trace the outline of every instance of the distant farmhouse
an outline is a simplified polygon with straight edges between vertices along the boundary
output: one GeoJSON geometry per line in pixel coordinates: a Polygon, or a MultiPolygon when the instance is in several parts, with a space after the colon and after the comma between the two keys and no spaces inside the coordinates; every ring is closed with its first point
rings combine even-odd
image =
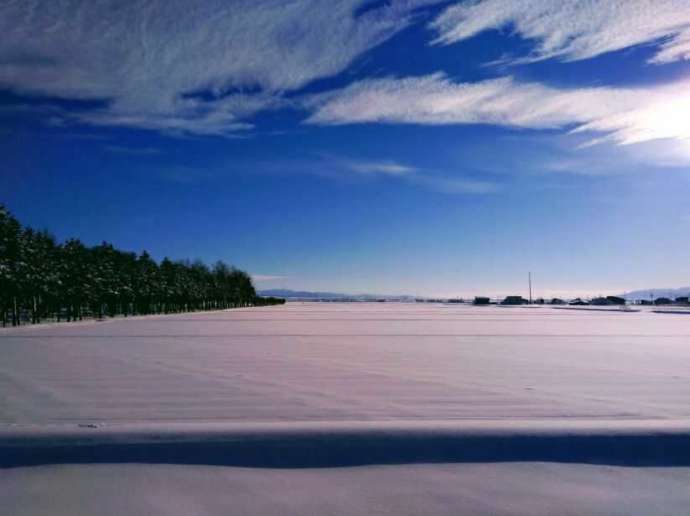
{"type": "Polygon", "coordinates": [[[529,302],[521,296],[508,296],[500,303],[503,305],[521,305],[528,304],[529,302]]]}
{"type": "Polygon", "coordinates": [[[616,305],[620,306],[626,304],[626,300],[624,298],[616,296],[607,296],[605,297],[599,297],[593,298],[590,302],[591,305],[603,306],[612,305],[616,305]]]}

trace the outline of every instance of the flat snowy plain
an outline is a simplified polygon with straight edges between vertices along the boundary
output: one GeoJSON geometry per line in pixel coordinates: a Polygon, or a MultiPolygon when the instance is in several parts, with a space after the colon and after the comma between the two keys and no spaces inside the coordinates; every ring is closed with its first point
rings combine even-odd
{"type": "Polygon", "coordinates": [[[11,514],[449,514],[689,514],[690,494],[690,314],[569,310],[396,303],[291,303],[285,306],[42,326],[0,330],[0,498],[11,514]]]}

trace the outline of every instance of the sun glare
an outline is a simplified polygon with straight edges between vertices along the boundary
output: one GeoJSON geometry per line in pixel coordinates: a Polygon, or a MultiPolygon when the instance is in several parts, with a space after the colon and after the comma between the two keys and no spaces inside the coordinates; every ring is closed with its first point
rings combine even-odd
{"type": "Polygon", "coordinates": [[[690,139],[690,90],[685,92],[672,94],[657,102],[653,102],[650,107],[644,110],[640,113],[638,129],[641,135],[643,134],[648,137],[647,139],[661,139],[670,138],[686,140],[690,139]]]}

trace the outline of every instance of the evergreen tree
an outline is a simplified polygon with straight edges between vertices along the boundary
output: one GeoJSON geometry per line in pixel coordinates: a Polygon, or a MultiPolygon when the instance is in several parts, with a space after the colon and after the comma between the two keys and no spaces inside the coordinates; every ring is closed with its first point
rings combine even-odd
{"type": "Polygon", "coordinates": [[[101,318],[105,316],[179,312],[267,305],[284,303],[283,299],[258,297],[248,274],[219,261],[210,269],[202,262],[175,261],[165,258],[159,264],[145,251],[138,255],[121,251],[106,242],[90,248],[77,239],[70,239],[60,245],[46,232],[25,228],[0,204],[0,314],[3,326],[8,324],[19,325],[24,321],[38,323],[45,318],[79,320],[86,316],[101,318]]]}
{"type": "Polygon", "coordinates": [[[20,257],[19,246],[21,231],[21,227],[18,221],[0,204],[0,309],[2,309],[2,319],[3,327],[7,322],[7,312],[11,310],[12,325],[19,324],[18,304],[19,288],[17,270],[20,264],[20,257]]]}

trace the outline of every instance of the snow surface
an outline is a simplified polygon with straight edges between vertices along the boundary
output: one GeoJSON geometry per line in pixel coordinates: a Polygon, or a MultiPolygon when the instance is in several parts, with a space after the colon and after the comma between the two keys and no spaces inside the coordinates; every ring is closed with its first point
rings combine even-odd
{"type": "Polygon", "coordinates": [[[198,515],[219,514],[512,514],[687,514],[690,496],[690,318],[687,314],[567,310],[386,303],[291,303],[284,306],[219,312],[135,318],[0,330],[0,498],[3,512],[14,515],[147,514],[198,515]]]}
{"type": "Polygon", "coordinates": [[[31,327],[0,331],[0,425],[59,424],[204,421],[267,422],[271,421],[502,420],[567,418],[572,419],[690,419],[690,318],[685,315],[554,310],[549,308],[509,308],[380,303],[304,303],[277,307],[31,327]]]}
{"type": "Polygon", "coordinates": [[[350,515],[431,516],[435,515],[550,516],[586,515],[627,516],[639,515],[686,516],[690,505],[690,468],[633,468],[535,463],[471,464],[380,466],[359,468],[293,469],[283,470],[197,466],[141,465],[56,466],[0,471],[0,497],[3,513],[14,516],[69,516],[82,515],[123,516],[178,515],[183,516],[275,515],[350,515]]]}

